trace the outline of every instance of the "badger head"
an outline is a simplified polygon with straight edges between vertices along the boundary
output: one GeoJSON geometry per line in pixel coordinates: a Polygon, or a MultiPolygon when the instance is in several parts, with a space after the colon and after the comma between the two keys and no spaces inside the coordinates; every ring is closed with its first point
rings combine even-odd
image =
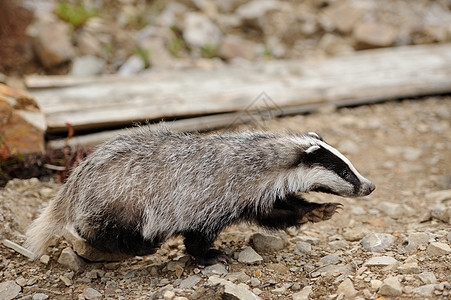
{"type": "Polygon", "coordinates": [[[349,197],[357,197],[369,195],[375,189],[375,185],[361,175],[355,168],[347,158],[336,149],[328,144],[320,137],[314,133],[308,133],[296,139],[299,144],[302,144],[302,150],[298,158],[296,167],[302,174],[303,186],[301,192],[310,192],[308,191],[322,192],[349,197]]]}

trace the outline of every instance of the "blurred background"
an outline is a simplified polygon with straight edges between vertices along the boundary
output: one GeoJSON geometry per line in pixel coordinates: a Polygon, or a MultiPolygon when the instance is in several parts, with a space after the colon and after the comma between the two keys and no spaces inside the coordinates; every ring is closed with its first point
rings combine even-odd
{"type": "Polygon", "coordinates": [[[45,74],[68,74],[82,76],[97,74],[117,74],[126,75],[172,69],[191,68],[217,68],[229,64],[244,64],[262,60],[281,59],[312,59],[346,54],[365,49],[420,44],[443,43],[451,41],[451,2],[447,0],[414,1],[404,0],[311,0],[301,1],[269,0],[110,0],[73,1],[41,0],[1,0],[0,5],[0,72],[8,76],[21,76],[32,73],[45,74]]]}

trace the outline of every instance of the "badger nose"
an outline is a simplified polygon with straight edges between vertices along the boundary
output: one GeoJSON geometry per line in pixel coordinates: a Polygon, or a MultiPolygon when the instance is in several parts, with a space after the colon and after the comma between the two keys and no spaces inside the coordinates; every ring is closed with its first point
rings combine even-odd
{"type": "Polygon", "coordinates": [[[372,193],[375,189],[376,188],[374,184],[372,183],[370,183],[368,187],[368,194],[372,193]]]}

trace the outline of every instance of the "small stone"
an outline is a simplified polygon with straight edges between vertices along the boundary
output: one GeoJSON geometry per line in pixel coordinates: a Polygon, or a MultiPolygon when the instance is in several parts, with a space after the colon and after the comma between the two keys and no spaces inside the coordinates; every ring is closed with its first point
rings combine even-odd
{"type": "Polygon", "coordinates": [[[402,206],[396,203],[388,202],[382,202],[378,205],[378,209],[383,213],[388,216],[396,218],[397,217],[401,217],[405,212],[405,211],[402,206]]]}
{"type": "Polygon", "coordinates": [[[179,288],[184,289],[189,289],[193,288],[196,284],[200,282],[202,279],[201,277],[196,275],[192,275],[183,280],[182,281],[179,286],[179,288]]]}
{"type": "Polygon", "coordinates": [[[354,298],[357,294],[357,290],[355,289],[353,284],[351,280],[348,278],[346,278],[338,287],[337,294],[343,294],[346,298],[350,299],[354,298]]]}
{"type": "Polygon", "coordinates": [[[0,283],[0,299],[8,300],[13,299],[17,297],[21,291],[22,288],[15,282],[13,281],[5,281],[0,283]]]}
{"type": "Polygon", "coordinates": [[[451,249],[447,244],[439,242],[432,242],[428,247],[426,250],[427,254],[431,256],[442,256],[451,253],[451,249]]]}
{"type": "Polygon", "coordinates": [[[71,248],[67,247],[62,251],[60,256],[57,262],[69,268],[74,271],[78,271],[84,267],[85,266],[85,262],[79,257],[75,254],[75,253],[71,248]]]}
{"type": "Polygon", "coordinates": [[[398,261],[392,257],[386,256],[376,256],[378,257],[373,257],[367,260],[364,264],[366,266],[386,266],[398,263],[398,261]]]}
{"type": "Polygon", "coordinates": [[[392,296],[394,297],[402,295],[402,286],[397,277],[390,277],[386,279],[385,279],[379,290],[379,293],[384,296],[392,296]]]}
{"type": "Polygon", "coordinates": [[[73,64],[71,70],[69,74],[73,76],[91,76],[101,74],[105,68],[106,64],[104,60],[97,57],[87,55],[89,56],[78,57],[74,59],[73,64]]]}
{"type": "Polygon", "coordinates": [[[387,24],[379,23],[371,23],[361,22],[356,25],[353,34],[356,42],[354,47],[357,49],[364,49],[382,47],[387,47],[392,45],[396,42],[397,33],[396,29],[391,26],[387,24]]]}
{"type": "Polygon", "coordinates": [[[250,283],[252,287],[256,287],[260,286],[261,282],[261,281],[256,278],[251,278],[250,283]]]}
{"type": "Polygon", "coordinates": [[[413,233],[409,234],[408,239],[407,237],[408,244],[405,248],[406,252],[412,251],[418,249],[419,246],[425,246],[428,244],[429,240],[430,237],[428,233],[422,232],[416,232],[418,233],[413,233]]]}
{"type": "Polygon", "coordinates": [[[310,296],[313,290],[312,286],[305,286],[301,291],[293,294],[292,296],[293,300],[306,300],[310,299],[310,296]]]}
{"type": "Polygon", "coordinates": [[[243,300],[255,300],[260,299],[259,297],[250,291],[248,286],[245,284],[241,283],[237,285],[227,280],[219,278],[220,277],[215,276],[211,276],[208,281],[209,283],[214,285],[219,284],[225,287],[225,294],[229,294],[243,300]]]}
{"type": "Polygon", "coordinates": [[[38,293],[34,294],[32,299],[35,300],[45,300],[49,298],[49,296],[43,293],[38,293]]]}
{"type": "Polygon", "coordinates": [[[96,290],[90,287],[86,287],[83,291],[83,295],[86,299],[91,300],[95,300],[100,299],[102,298],[102,294],[96,290]]]}
{"type": "Polygon", "coordinates": [[[433,284],[427,284],[413,289],[412,292],[416,294],[420,295],[424,297],[429,297],[433,296],[434,288],[435,290],[435,285],[433,284]]]}
{"type": "Polygon", "coordinates": [[[374,290],[380,290],[378,289],[382,286],[383,282],[380,280],[372,280],[370,281],[371,287],[374,290]]]}
{"type": "Polygon", "coordinates": [[[192,47],[198,47],[198,48],[210,46],[215,47],[219,44],[222,35],[218,27],[206,16],[200,13],[196,12],[189,12],[185,14],[183,37],[187,44],[192,47]]]}
{"type": "Polygon", "coordinates": [[[360,243],[365,250],[375,252],[381,252],[385,250],[391,246],[395,241],[396,239],[393,235],[382,233],[370,233],[363,238],[360,243]]]}
{"type": "Polygon", "coordinates": [[[419,274],[418,277],[423,283],[428,284],[433,284],[437,283],[437,280],[433,272],[427,272],[427,271],[419,274]]]}
{"type": "Polygon", "coordinates": [[[402,274],[416,274],[420,272],[420,269],[417,263],[406,263],[398,267],[398,272],[402,274]]]}
{"type": "Polygon", "coordinates": [[[263,259],[255,250],[250,247],[245,247],[243,251],[240,252],[238,257],[238,261],[242,263],[251,264],[259,263],[259,262],[263,261],[263,259]]]}
{"type": "Polygon", "coordinates": [[[299,241],[306,242],[312,245],[318,245],[320,241],[320,239],[316,237],[304,236],[299,236],[294,240],[299,241]]]}
{"type": "Polygon", "coordinates": [[[279,236],[259,233],[255,233],[251,238],[251,240],[256,251],[261,252],[272,252],[279,251],[285,248],[286,242],[286,241],[279,236]]]}
{"type": "Polygon", "coordinates": [[[60,279],[65,285],[66,286],[71,286],[73,284],[72,280],[65,276],[66,275],[62,275],[61,274],[60,279]]]}
{"type": "Polygon", "coordinates": [[[333,241],[328,243],[330,249],[335,250],[345,249],[348,248],[348,244],[344,241],[340,240],[336,241],[333,241]]]}
{"type": "Polygon", "coordinates": [[[219,263],[216,264],[208,266],[203,270],[202,269],[202,274],[209,276],[212,275],[224,275],[228,274],[228,272],[223,264],[219,263]]]}
{"type": "Polygon", "coordinates": [[[175,293],[172,291],[168,290],[164,292],[163,296],[164,300],[173,300],[175,296],[175,293]]]}
{"type": "Polygon", "coordinates": [[[49,263],[50,257],[47,255],[42,255],[39,260],[40,260],[40,262],[46,265],[49,263]]]}
{"type": "Polygon", "coordinates": [[[173,299],[174,300],[190,300],[187,298],[182,296],[178,296],[173,299]]]}
{"type": "Polygon", "coordinates": [[[296,248],[295,253],[300,254],[304,254],[311,255],[312,253],[312,248],[311,244],[307,242],[300,241],[296,243],[296,248]]]}
{"type": "Polygon", "coordinates": [[[433,217],[446,223],[451,224],[451,207],[447,207],[445,208],[441,208],[433,209],[431,213],[433,217]]]}
{"type": "Polygon", "coordinates": [[[226,60],[229,60],[237,58],[243,58],[249,60],[253,60],[256,55],[256,45],[252,42],[246,39],[244,39],[238,36],[232,35],[228,35],[222,39],[218,49],[218,56],[226,60]]]}
{"type": "Polygon", "coordinates": [[[281,263],[268,263],[266,266],[267,268],[272,270],[276,272],[276,273],[283,274],[287,274],[289,271],[288,267],[281,263]]]}
{"type": "Polygon", "coordinates": [[[344,239],[348,241],[359,241],[369,233],[368,230],[362,227],[356,227],[354,228],[346,229],[342,234],[344,239]]]}
{"type": "Polygon", "coordinates": [[[117,73],[118,75],[123,76],[128,76],[139,73],[141,71],[145,69],[145,62],[143,58],[135,55],[132,55],[132,56],[128,58],[126,62],[120,67],[117,73]]]}
{"type": "Polygon", "coordinates": [[[348,2],[342,2],[338,1],[323,10],[320,20],[322,21],[324,29],[328,31],[331,31],[336,29],[342,33],[349,34],[352,30],[354,26],[361,16],[361,12],[358,8],[352,7],[348,2]]]}
{"type": "Polygon", "coordinates": [[[333,265],[338,263],[341,262],[342,259],[337,255],[335,254],[331,254],[326,256],[325,256],[320,259],[319,263],[322,265],[333,265]]]}

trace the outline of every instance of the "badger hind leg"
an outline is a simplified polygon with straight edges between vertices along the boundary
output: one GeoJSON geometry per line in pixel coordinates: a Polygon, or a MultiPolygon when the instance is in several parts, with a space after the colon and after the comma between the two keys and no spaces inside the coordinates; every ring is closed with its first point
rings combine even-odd
{"type": "Polygon", "coordinates": [[[337,209],[342,209],[342,204],[338,203],[318,203],[310,202],[297,195],[293,194],[283,198],[277,199],[272,210],[268,213],[257,216],[257,222],[262,226],[275,229],[282,229],[293,226],[298,226],[310,222],[318,222],[330,219],[337,211],[337,209]]]}
{"type": "Polygon", "coordinates": [[[219,250],[212,248],[214,242],[217,236],[217,234],[213,237],[207,237],[209,236],[198,231],[188,231],[181,234],[185,237],[184,242],[186,248],[186,252],[195,258],[196,262],[203,265],[210,265],[218,263],[230,263],[230,258],[225,254],[219,250]]]}
{"type": "Polygon", "coordinates": [[[155,253],[163,242],[157,238],[151,240],[143,238],[138,226],[133,226],[133,224],[129,224],[125,225],[114,222],[103,220],[99,220],[99,218],[94,218],[88,222],[84,222],[81,224],[75,225],[75,229],[80,236],[85,239],[88,244],[93,247],[104,252],[143,256],[155,253]]]}

